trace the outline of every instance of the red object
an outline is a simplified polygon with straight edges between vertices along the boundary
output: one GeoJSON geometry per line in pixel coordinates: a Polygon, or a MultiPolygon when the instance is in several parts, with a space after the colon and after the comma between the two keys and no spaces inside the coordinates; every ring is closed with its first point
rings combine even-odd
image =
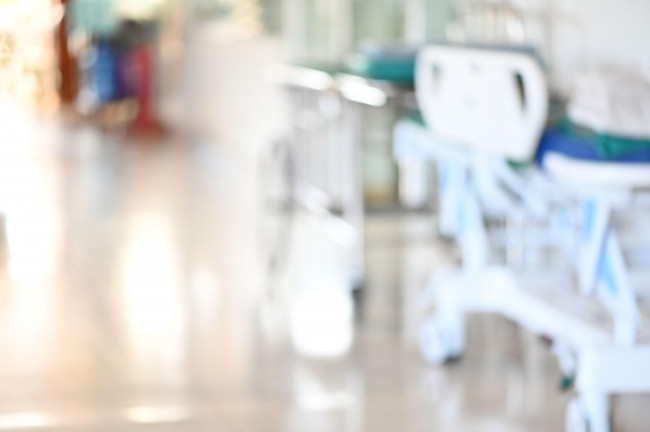
{"type": "MultiPolygon", "coordinates": [[[[64,14],[57,30],[57,33],[59,69],[61,78],[59,91],[62,103],[68,105],[72,104],[75,101],[77,93],[77,65],[75,60],[69,51],[68,46],[68,34],[66,14],[64,14]]],[[[68,0],[61,0],[61,2],[67,9],[68,0]]]]}
{"type": "Polygon", "coordinates": [[[132,59],[135,71],[136,87],[136,94],[139,106],[137,115],[131,127],[131,131],[135,133],[158,134],[162,132],[162,127],[156,116],[154,98],[154,73],[153,58],[150,45],[143,44],[134,51],[132,59]]]}

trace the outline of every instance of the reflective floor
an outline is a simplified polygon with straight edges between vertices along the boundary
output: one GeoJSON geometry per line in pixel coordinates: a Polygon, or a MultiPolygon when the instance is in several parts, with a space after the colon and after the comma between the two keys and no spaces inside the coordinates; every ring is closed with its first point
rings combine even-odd
{"type": "MultiPolygon", "coordinates": [[[[321,221],[302,214],[295,216],[289,237],[282,228],[282,217],[265,200],[266,179],[259,178],[260,157],[242,147],[193,138],[137,139],[102,133],[63,116],[35,120],[11,106],[3,105],[0,150],[1,269],[0,287],[0,430],[95,431],[372,431],[562,431],[565,404],[572,394],[558,391],[560,375],[550,350],[539,339],[494,316],[473,316],[469,324],[469,349],[461,362],[441,368],[425,366],[411,347],[418,320],[417,297],[432,272],[449,258],[451,253],[434,239],[431,220],[421,216],[399,219],[392,216],[371,217],[367,227],[368,282],[353,330],[346,326],[350,305],[348,296],[306,296],[306,292],[340,285],[337,273],[347,248],[325,237],[321,221]],[[287,259],[273,267],[269,264],[278,244],[284,244],[287,259]]],[[[631,398],[615,402],[617,431],[648,430],[647,399],[631,398]]]]}
{"type": "MultiPolygon", "coordinates": [[[[265,207],[256,173],[256,161],[232,149],[177,138],[155,141],[140,141],[99,133],[88,127],[69,124],[59,118],[32,123],[24,117],[11,122],[14,140],[25,145],[2,148],[1,190],[3,260],[0,299],[0,378],[0,430],[36,429],[71,430],[128,430],[147,426],[156,430],[293,431],[560,430],[563,420],[563,404],[569,397],[556,391],[559,377],[552,355],[540,342],[503,320],[478,316],[472,323],[469,353],[461,363],[445,368],[426,367],[407,345],[417,320],[411,304],[437,262],[445,261],[445,254],[432,239],[430,222],[422,217],[403,220],[387,217],[368,220],[368,286],[349,352],[336,360],[301,356],[294,332],[310,324],[291,312],[309,303],[293,301],[316,279],[334,281],[327,274],[345,248],[328,242],[318,224],[305,215],[295,217],[291,238],[283,238],[265,207]],[[268,258],[276,241],[291,241],[283,271],[269,272],[268,258]]],[[[349,344],[334,302],[330,304],[331,318],[322,316],[325,337],[349,344]]]]}

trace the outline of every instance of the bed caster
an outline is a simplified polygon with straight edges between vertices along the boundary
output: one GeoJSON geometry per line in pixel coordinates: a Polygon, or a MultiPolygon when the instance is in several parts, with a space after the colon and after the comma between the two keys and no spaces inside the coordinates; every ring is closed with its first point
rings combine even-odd
{"type": "Polygon", "coordinates": [[[574,387],[577,368],[577,357],[570,345],[560,340],[553,340],[553,351],[557,358],[559,367],[562,372],[562,376],[559,387],[561,391],[567,391],[574,387]]]}
{"type": "Polygon", "coordinates": [[[569,391],[574,387],[575,381],[575,376],[573,375],[562,375],[562,376],[559,383],[559,387],[560,391],[564,392],[568,392],[569,391]]]}
{"type": "Polygon", "coordinates": [[[449,322],[442,319],[437,314],[424,319],[420,326],[418,340],[420,353],[426,362],[433,365],[440,365],[458,360],[462,356],[463,350],[462,329],[460,325],[454,325],[449,322]]]}
{"type": "Polygon", "coordinates": [[[582,403],[578,397],[574,397],[568,404],[565,416],[565,428],[566,432],[589,432],[591,428],[590,427],[588,416],[586,411],[582,403]]]}

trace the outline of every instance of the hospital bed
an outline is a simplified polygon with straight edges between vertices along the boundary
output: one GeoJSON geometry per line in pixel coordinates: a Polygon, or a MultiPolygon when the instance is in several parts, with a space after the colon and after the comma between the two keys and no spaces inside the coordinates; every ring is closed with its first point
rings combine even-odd
{"type": "Polygon", "coordinates": [[[354,144],[362,149],[362,163],[359,168],[363,173],[364,187],[364,196],[368,212],[387,209],[414,210],[423,209],[427,204],[427,194],[425,181],[417,182],[425,176],[419,166],[396,165],[391,155],[393,144],[393,132],[396,122],[415,107],[414,84],[414,69],[417,47],[400,44],[365,42],[358,45],[356,52],[346,61],[346,72],[337,75],[336,80],[346,106],[346,120],[349,135],[353,137],[354,144]]]}
{"type": "MultiPolygon", "coordinates": [[[[340,67],[303,66],[283,64],[274,66],[271,72],[273,81],[282,86],[288,98],[289,115],[291,128],[288,137],[282,145],[287,157],[283,167],[288,190],[286,198],[290,205],[296,204],[300,207],[328,222],[326,231],[333,232],[333,239],[345,238],[344,244],[350,249],[349,277],[351,290],[355,290],[363,285],[365,264],[363,236],[364,224],[364,212],[362,182],[358,168],[361,157],[360,152],[353,142],[346,125],[345,104],[335,79],[340,67]]],[[[277,241],[282,244],[288,243],[287,237],[277,241]]]]}
{"type": "MultiPolygon", "coordinates": [[[[400,137],[394,153],[400,158],[416,155],[438,161],[441,172],[441,231],[457,239],[462,251],[462,266],[436,275],[425,293],[423,305],[436,311],[423,319],[418,343],[424,358],[435,365],[462,356],[465,345],[464,315],[473,312],[496,312],[551,340],[564,375],[574,377],[577,394],[566,411],[566,430],[600,432],[609,431],[609,395],[620,393],[650,392],[650,332],[642,319],[643,311],[629,280],[629,261],[618,233],[617,214],[648,206],[645,193],[650,187],[650,163],[609,162],[582,158],[557,145],[539,145],[547,121],[548,95],[544,71],[538,60],[527,52],[448,46],[429,46],[420,51],[416,76],[416,92],[427,128],[404,123],[395,130],[400,137]],[[506,249],[505,257],[512,255],[512,250],[550,249],[556,259],[525,268],[495,254],[501,245],[506,249]],[[513,220],[517,226],[533,225],[533,230],[510,230],[513,220]]],[[[548,132],[541,143],[548,143],[548,132]]]]}
{"type": "MultiPolygon", "coordinates": [[[[350,272],[351,288],[355,290],[363,286],[365,277],[364,232],[364,218],[367,211],[395,207],[397,181],[385,181],[398,173],[391,156],[394,123],[411,107],[415,105],[413,87],[415,50],[402,47],[384,47],[377,45],[368,45],[359,51],[348,64],[332,67],[288,65],[277,65],[272,71],[272,78],[285,89],[289,102],[291,130],[286,144],[290,161],[287,165],[290,200],[313,213],[331,216],[340,222],[331,226],[339,226],[352,241],[350,272]],[[381,174],[373,179],[368,172],[381,174]]],[[[404,206],[420,210],[427,204],[426,185],[418,188],[410,187],[404,206]]],[[[404,175],[409,177],[410,184],[417,183],[424,175],[408,166],[402,170],[404,175]]]]}

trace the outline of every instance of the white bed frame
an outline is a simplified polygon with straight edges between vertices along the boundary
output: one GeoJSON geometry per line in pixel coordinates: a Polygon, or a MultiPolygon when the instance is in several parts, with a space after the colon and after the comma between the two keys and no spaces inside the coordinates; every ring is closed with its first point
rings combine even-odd
{"type": "MultiPolygon", "coordinates": [[[[422,354],[430,363],[439,364],[462,354],[465,344],[464,315],[471,312],[496,312],[537,333],[552,337],[563,373],[575,376],[578,395],[568,406],[566,418],[567,431],[606,432],[610,430],[609,395],[617,393],[650,392],[650,349],[635,296],[630,284],[618,236],[611,221],[612,212],[631,209],[639,190],[650,187],[650,166],[636,166],[578,161],[555,155],[547,161],[548,177],[533,169],[521,174],[511,169],[504,160],[527,161],[532,159],[546,121],[548,95],[544,73],[536,59],[525,53],[444,46],[431,46],[423,49],[418,60],[416,79],[418,101],[429,130],[408,122],[397,126],[395,155],[399,158],[423,157],[436,159],[442,167],[441,198],[441,230],[457,238],[463,251],[463,267],[436,276],[427,289],[423,305],[433,302],[436,312],[422,322],[419,340],[422,354]],[[577,236],[575,262],[566,257],[580,280],[577,288],[570,273],[563,268],[545,269],[545,277],[527,277],[508,267],[490,265],[489,234],[484,221],[492,215],[551,220],[563,206],[566,211],[582,212],[582,234],[577,236]],[[608,311],[610,319],[602,320],[601,308],[608,311]],[[569,206],[571,202],[583,203],[581,207],[569,206]]],[[[548,241],[560,247],[571,248],[571,225],[555,236],[551,229],[546,233],[548,241]]]]}

